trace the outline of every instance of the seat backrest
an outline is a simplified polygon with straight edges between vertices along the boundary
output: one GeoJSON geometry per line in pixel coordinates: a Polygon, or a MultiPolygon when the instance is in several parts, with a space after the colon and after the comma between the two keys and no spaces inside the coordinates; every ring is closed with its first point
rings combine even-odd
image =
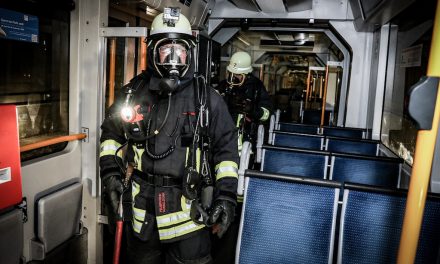
{"type": "MultiPolygon", "coordinates": [[[[303,117],[303,123],[305,124],[320,125],[321,123],[321,119],[322,111],[320,110],[304,110],[303,117]]],[[[324,116],[324,125],[328,125],[329,123],[331,112],[332,111],[326,110],[324,116]]]]}
{"type": "Polygon", "coordinates": [[[329,160],[329,153],[322,151],[315,151],[295,149],[277,147],[263,146],[263,158],[261,166],[261,171],[273,173],[279,173],[319,179],[327,179],[327,167],[329,160]]]}
{"type": "MultiPolygon", "coordinates": [[[[269,142],[267,143],[271,144],[270,140],[272,140],[272,135],[274,130],[277,129],[277,124],[275,124],[275,117],[276,116],[272,115],[271,114],[270,121],[268,132],[268,138],[269,142]]],[[[263,140],[264,142],[264,137],[263,140]]]]}
{"type": "Polygon", "coordinates": [[[236,256],[236,263],[248,264],[263,263],[323,263],[327,264],[332,263],[336,220],[336,212],[338,204],[339,188],[270,179],[253,178],[249,170],[246,174],[246,181],[245,198],[243,206],[236,256]]]}
{"type": "Polygon", "coordinates": [[[279,127],[278,130],[285,132],[301,133],[310,134],[318,134],[318,131],[319,127],[314,125],[307,125],[291,123],[279,123],[279,127]]]}
{"type": "Polygon", "coordinates": [[[242,196],[244,191],[244,175],[245,171],[249,168],[249,163],[252,150],[252,144],[248,141],[244,141],[243,144],[240,156],[240,161],[238,171],[238,180],[237,191],[237,195],[242,196]]]}
{"type": "Polygon", "coordinates": [[[360,140],[354,140],[341,138],[327,137],[326,140],[326,150],[332,152],[356,154],[374,156],[378,156],[379,143],[374,141],[360,140]]]}
{"type": "Polygon", "coordinates": [[[281,110],[279,109],[278,108],[275,112],[275,125],[276,125],[280,122],[281,110]]]}
{"type": "Polygon", "coordinates": [[[319,135],[313,135],[293,133],[281,132],[275,132],[273,140],[273,145],[277,146],[288,147],[308,149],[317,150],[321,150],[323,146],[324,142],[324,137],[319,135]]]}
{"type": "MultiPolygon", "coordinates": [[[[374,192],[370,190],[357,190],[346,187],[344,193],[344,198],[341,216],[338,255],[338,259],[337,263],[374,263],[381,264],[396,263],[399,244],[406,202],[406,194],[398,194],[374,192]]],[[[440,200],[427,199],[415,263],[439,263],[438,252],[440,245],[440,200]]]]}
{"type": "MultiPolygon", "coordinates": [[[[75,183],[51,193],[38,199],[37,204],[37,235],[40,241],[43,243],[46,253],[50,251],[78,233],[82,206],[82,183],[75,183]]],[[[44,253],[41,257],[44,257],[44,253]]]]}
{"type": "MultiPolygon", "coordinates": [[[[264,139],[265,133],[264,127],[261,123],[258,127],[257,134],[256,149],[256,153],[255,162],[260,163],[261,163],[262,149],[262,147],[264,143],[264,139]]],[[[269,135],[269,138],[272,133],[273,135],[272,131],[269,135]]]]}
{"type": "Polygon", "coordinates": [[[364,130],[363,129],[355,128],[332,127],[323,127],[323,135],[327,136],[342,137],[351,138],[362,139],[364,134],[364,130]]]}
{"type": "Polygon", "coordinates": [[[329,179],[341,182],[347,182],[394,188],[399,187],[400,171],[403,160],[397,158],[375,157],[341,154],[332,153],[331,160],[331,167],[329,179]]]}
{"type": "Polygon", "coordinates": [[[0,263],[15,264],[19,264],[22,255],[23,245],[23,230],[22,211],[18,209],[14,209],[0,215],[0,263]]]}

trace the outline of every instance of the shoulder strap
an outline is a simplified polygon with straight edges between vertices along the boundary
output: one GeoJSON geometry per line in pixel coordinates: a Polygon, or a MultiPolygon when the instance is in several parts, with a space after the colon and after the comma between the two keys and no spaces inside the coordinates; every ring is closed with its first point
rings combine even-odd
{"type": "Polygon", "coordinates": [[[126,89],[131,89],[133,94],[136,93],[139,88],[144,82],[148,84],[149,81],[151,76],[144,71],[142,73],[137,75],[130,80],[129,84],[126,85],[126,89]]]}
{"type": "Polygon", "coordinates": [[[194,101],[196,113],[196,117],[201,112],[199,111],[203,111],[202,115],[203,123],[201,126],[201,130],[202,134],[209,131],[209,118],[211,107],[211,99],[210,92],[211,92],[209,87],[207,87],[204,77],[200,75],[201,76],[196,76],[194,82],[194,101]],[[201,81],[202,85],[199,85],[201,81]]]}

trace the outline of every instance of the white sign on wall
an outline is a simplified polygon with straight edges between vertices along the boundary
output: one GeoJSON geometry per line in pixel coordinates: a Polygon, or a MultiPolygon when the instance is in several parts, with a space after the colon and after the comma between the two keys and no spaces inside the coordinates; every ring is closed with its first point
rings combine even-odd
{"type": "Polygon", "coordinates": [[[404,49],[402,51],[400,58],[400,67],[420,67],[421,65],[421,61],[423,44],[421,44],[415,46],[404,49]]]}

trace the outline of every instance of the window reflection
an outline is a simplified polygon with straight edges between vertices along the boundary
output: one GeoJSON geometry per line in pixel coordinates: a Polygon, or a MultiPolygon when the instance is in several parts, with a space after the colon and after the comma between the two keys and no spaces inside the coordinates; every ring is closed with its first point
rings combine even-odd
{"type": "Polygon", "coordinates": [[[410,165],[412,165],[415,150],[417,131],[416,125],[409,115],[408,110],[408,103],[409,101],[408,92],[412,85],[418,82],[420,78],[426,74],[432,35],[432,31],[435,6],[435,0],[433,8],[430,0],[422,5],[412,5],[391,22],[392,26],[390,36],[390,43],[388,55],[387,83],[385,92],[384,109],[382,124],[381,139],[383,143],[406,161],[410,165]],[[430,12],[425,12],[421,15],[423,10],[430,10],[430,12]]]}
{"type": "MultiPolygon", "coordinates": [[[[19,7],[1,7],[9,10],[37,16],[39,21],[39,42],[36,43],[0,38],[0,56],[2,64],[0,72],[0,104],[17,104],[18,113],[20,140],[20,145],[26,145],[57,136],[68,134],[68,95],[69,73],[69,11],[54,11],[50,13],[39,10],[38,6],[28,6],[24,5],[19,7]]],[[[22,154],[22,159],[26,160],[63,149],[67,143],[63,143],[22,154]]]]}

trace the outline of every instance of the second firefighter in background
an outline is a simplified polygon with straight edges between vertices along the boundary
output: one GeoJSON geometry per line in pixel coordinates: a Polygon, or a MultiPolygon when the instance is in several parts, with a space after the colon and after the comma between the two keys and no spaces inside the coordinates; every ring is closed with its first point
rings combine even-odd
{"type": "MultiPolygon", "coordinates": [[[[252,145],[253,150],[255,150],[257,137],[257,129],[259,124],[264,123],[268,120],[272,111],[272,104],[269,96],[262,82],[252,74],[253,69],[250,55],[245,52],[237,52],[233,54],[227,67],[228,74],[228,78],[220,83],[216,90],[223,96],[229,111],[238,130],[238,150],[240,154],[244,142],[249,141],[252,145]]],[[[243,196],[238,196],[238,204],[236,208],[236,215],[234,221],[222,239],[213,238],[213,255],[215,264],[233,264],[235,260],[235,253],[241,214],[243,196]]]]}
{"type": "Polygon", "coordinates": [[[227,67],[228,77],[220,83],[217,89],[219,93],[223,96],[235,124],[238,129],[238,149],[240,152],[244,141],[249,141],[255,148],[257,130],[259,123],[266,122],[269,118],[272,111],[272,104],[269,96],[261,80],[255,77],[252,73],[253,70],[251,57],[248,53],[240,51],[233,54],[227,67]]]}

